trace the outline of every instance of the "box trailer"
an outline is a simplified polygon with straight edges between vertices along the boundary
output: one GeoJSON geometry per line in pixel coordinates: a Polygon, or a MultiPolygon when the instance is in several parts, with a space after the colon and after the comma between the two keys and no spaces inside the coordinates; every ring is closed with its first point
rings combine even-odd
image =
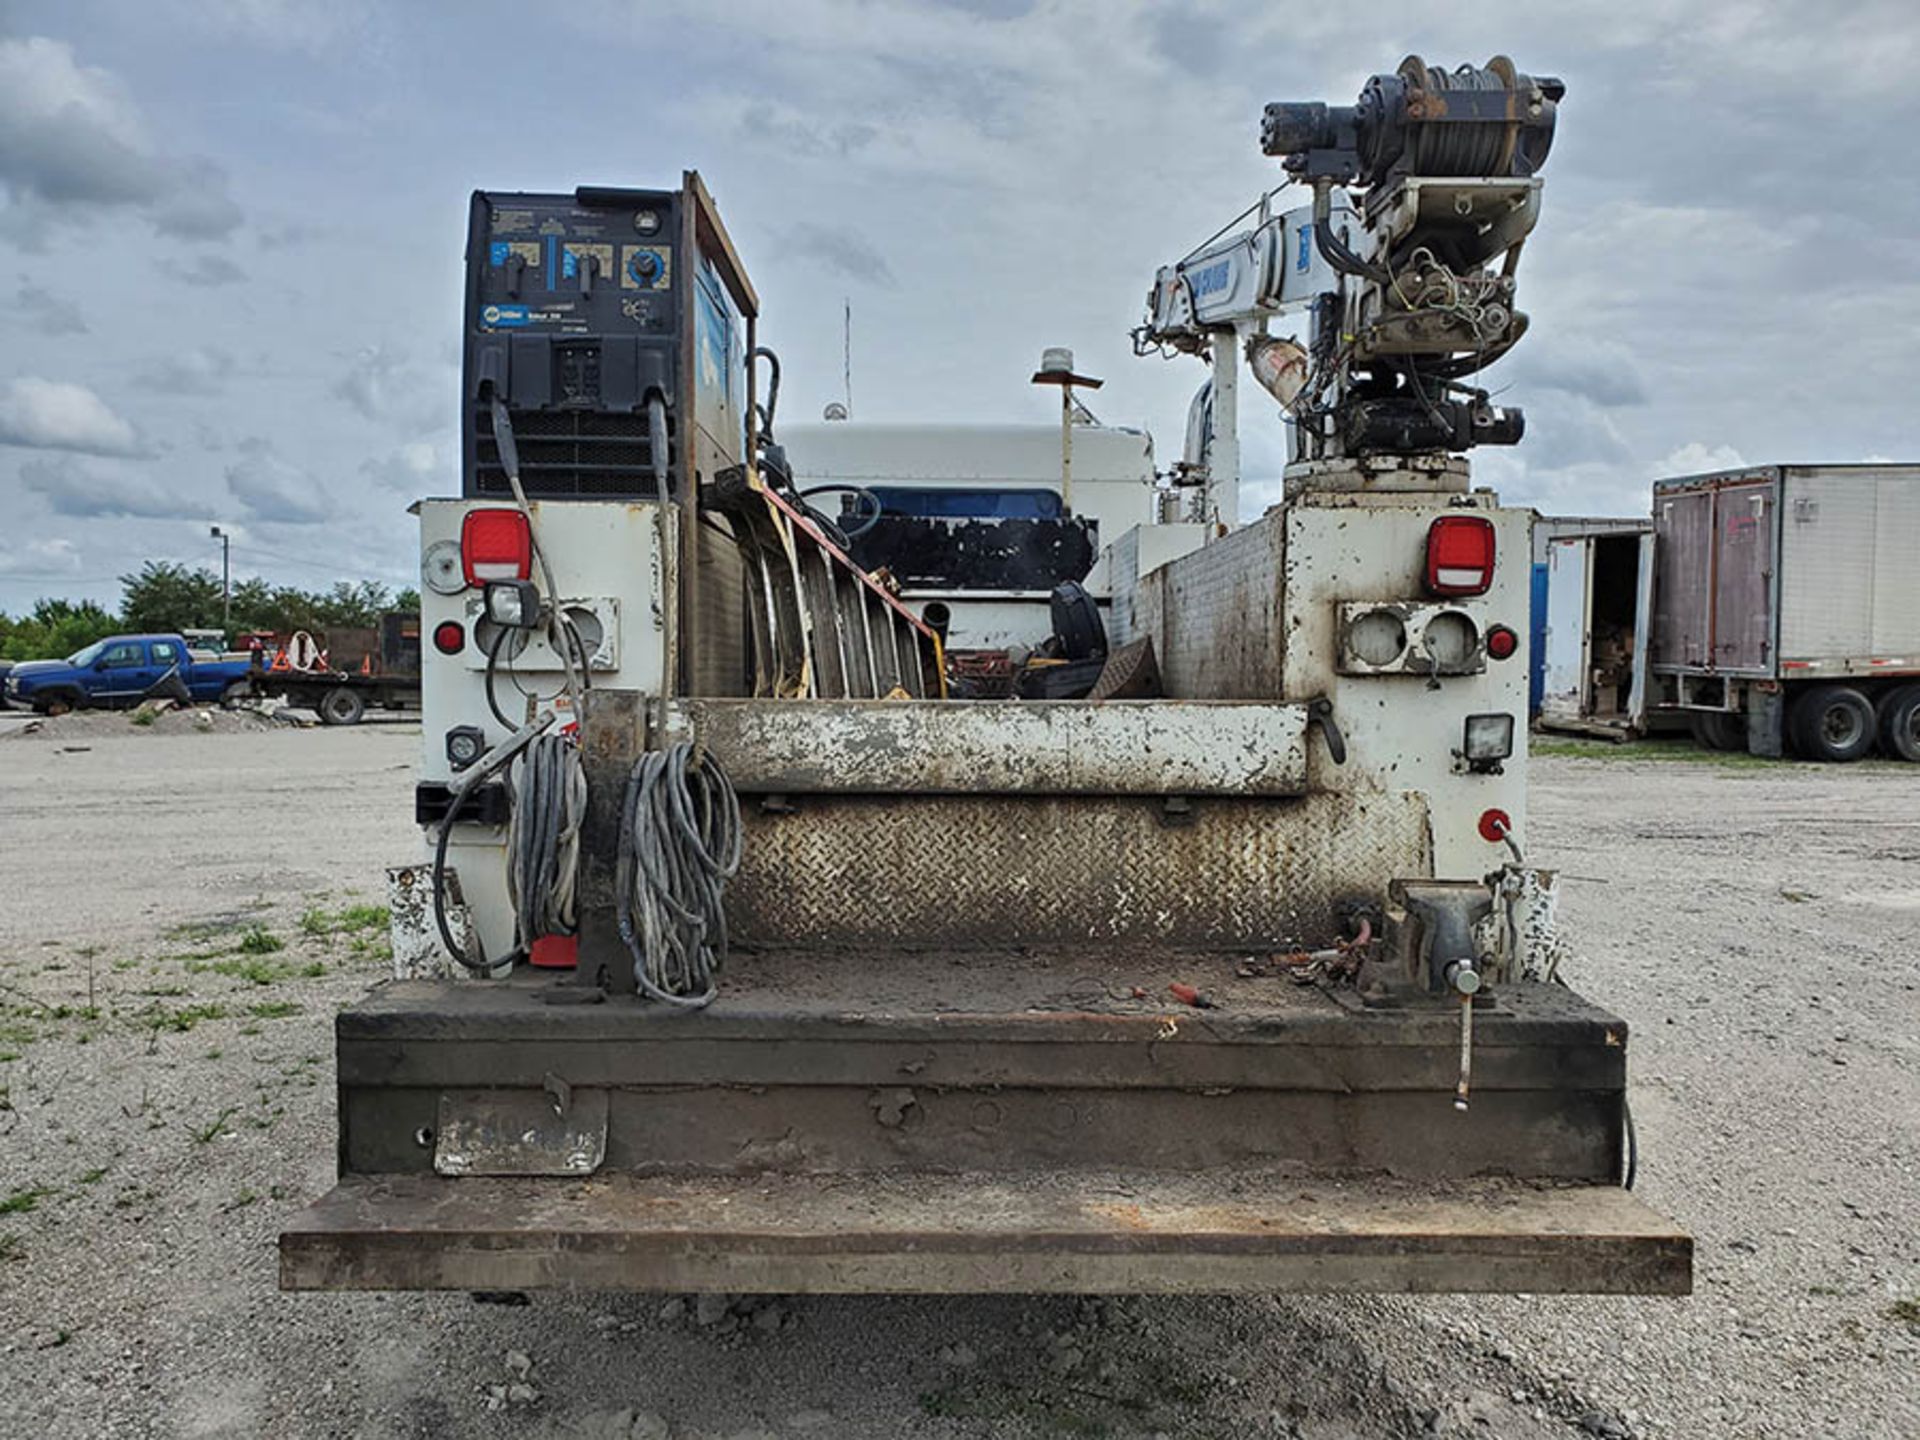
{"type": "Polygon", "coordinates": [[[1648,729],[1648,641],[1652,610],[1654,539],[1650,520],[1537,520],[1536,545],[1544,571],[1544,622],[1537,633],[1535,659],[1540,675],[1539,725],[1544,728],[1621,739],[1633,738],[1648,729]]]}
{"type": "Polygon", "coordinates": [[[1853,761],[1873,752],[1920,762],[1920,576],[1912,562],[1920,547],[1920,464],[1769,465],[1659,481],[1653,490],[1657,562],[1651,664],[1658,706],[1688,717],[1702,743],[1775,756],[1788,753],[1829,761],[1853,761]]]}

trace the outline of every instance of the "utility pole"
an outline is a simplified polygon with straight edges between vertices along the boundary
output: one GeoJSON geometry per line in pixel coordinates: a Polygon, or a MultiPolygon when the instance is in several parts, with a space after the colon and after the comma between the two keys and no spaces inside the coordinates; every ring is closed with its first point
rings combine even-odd
{"type": "Polygon", "coordinates": [[[221,540],[223,556],[222,580],[223,602],[223,631],[231,632],[230,535],[218,525],[211,525],[210,530],[211,537],[221,540]]]}

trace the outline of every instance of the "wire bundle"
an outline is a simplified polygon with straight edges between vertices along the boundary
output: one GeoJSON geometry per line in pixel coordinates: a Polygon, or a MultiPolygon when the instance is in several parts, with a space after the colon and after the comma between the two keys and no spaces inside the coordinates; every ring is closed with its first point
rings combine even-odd
{"type": "Polygon", "coordinates": [[[513,797],[508,834],[508,892],[514,909],[517,945],[528,952],[534,940],[548,934],[571,935],[577,931],[575,902],[581,831],[587,805],[587,779],[578,746],[567,736],[547,732],[534,739],[513,762],[510,774],[513,797]]]}
{"type": "Polygon", "coordinates": [[[725,882],[737,872],[742,855],[742,829],[737,795],[719,763],[685,742],[642,755],[630,774],[623,798],[616,883],[618,930],[633,956],[637,990],[653,999],[688,1008],[702,1008],[716,997],[715,977],[726,956],[728,939],[723,904],[725,882]]]}

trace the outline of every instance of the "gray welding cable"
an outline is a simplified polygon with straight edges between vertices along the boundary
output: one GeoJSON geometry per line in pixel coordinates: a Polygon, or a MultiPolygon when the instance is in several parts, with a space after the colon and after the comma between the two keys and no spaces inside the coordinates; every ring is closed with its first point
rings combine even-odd
{"type": "Polygon", "coordinates": [[[617,926],[634,959],[636,989],[654,1000],[691,1010],[710,1004],[717,994],[716,976],[727,955],[728,937],[723,904],[725,884],[739,870],[744,838],[736,793],[719,762],[684,742],[642,755],[631,771],[623,798],[616,880],[617,926]]]}
{"type": "Polygon", "coordinates": [[[580,834],[587,803],[587,782],[579,748],[566,736],[547,732],[534,739],[512,764],[511,779],[513,798],[508,831],[508,888],[516,919],[516,941],[521,950],[530,951],[534,939],[548,934],[570,935],[576,932],[575,898],[580,834]]]}

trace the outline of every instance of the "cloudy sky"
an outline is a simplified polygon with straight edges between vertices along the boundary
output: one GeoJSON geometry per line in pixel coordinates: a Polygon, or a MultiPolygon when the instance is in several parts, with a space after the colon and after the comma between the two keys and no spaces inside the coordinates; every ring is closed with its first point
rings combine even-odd
{"type": "MultiPolygon", "coordinates": [[[[1541,223],[1520,275],[1533,332],[1493,378],[1530,417],[1524,445],[1478,459],[1481,480],[1553,513],[1643,511],[1652,476],[1741,461],[1920,458],[1912,431],[1920,369],[1920,204],[1911,139],[1920,129],[1920,17],[1909,3],[1698,0],[1306,7],[1239,0],[575,0],[565,5],[343,0],[0,0],[0,501],[0,609],[49,593],[115,598],[117,576],[149,557],[218,563],[210,523],[234,529],[236,570],[296,583],[412,579],[411,498],[456,490],[459,300],[466,197],[470,189],[674,184],[683,167],[702,170],[762,292],[764,338],[786,358],[785,414],[811,417],[840,392],[840,306],[853,306],[855,415],[865,420],[1048,420],[1054,412],[1026,380],[1043,345],[1064,344],[1108,383],[1094,406],[1107,421],[1147,425],[1173,460],[1199,365],[1133,358],[1127,340],[1154,270],[1205,237],[1278,178],[1257,147],[1260,106],[1272,98],[1351,100],[1366,77],[1412,51],[1448,66],[1498,53],[1568,82],[1541,223]]],[[[1251,479],[1274,481],[1284,442],[1265,413],[1245,426],[1251,479]]]]}

